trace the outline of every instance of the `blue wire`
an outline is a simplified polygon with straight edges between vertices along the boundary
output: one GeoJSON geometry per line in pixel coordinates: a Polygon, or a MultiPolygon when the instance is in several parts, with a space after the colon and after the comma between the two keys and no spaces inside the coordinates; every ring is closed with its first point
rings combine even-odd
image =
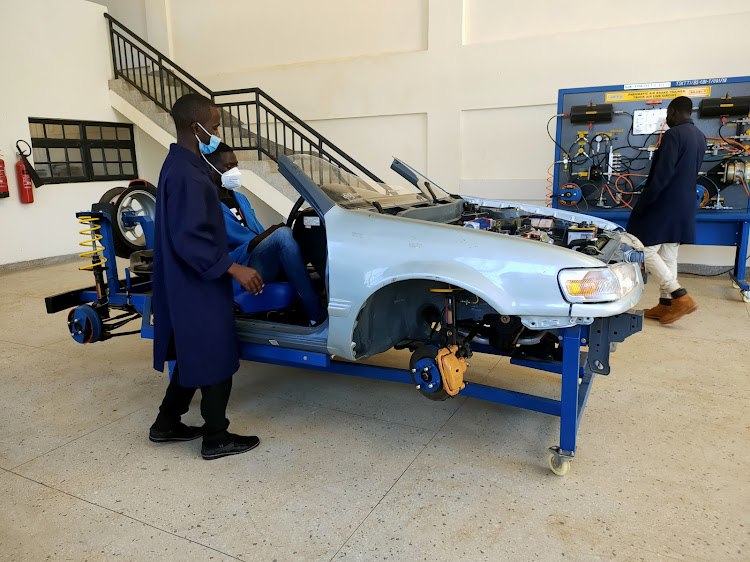
{"type": "Polygon", "coordinates": [[[715,188],[717,192],[717,198],[720,194],[720,190],[717,184],[707,176],[698,176],[698,179],[705,179],[712,183],[715,188]]]}

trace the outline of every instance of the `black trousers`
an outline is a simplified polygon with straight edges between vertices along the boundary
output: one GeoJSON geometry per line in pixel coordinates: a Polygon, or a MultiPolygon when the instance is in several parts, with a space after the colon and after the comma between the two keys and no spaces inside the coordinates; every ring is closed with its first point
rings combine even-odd
{"type": "MultiPolygon", "coordinates": [[[[207,446],[214,446],[225,442],[228,434],[227,429],[229,421],[226,417],[226,410],[232,386],[232,376],[224,381],[213,385],[201,387],[201,413],[204,420],[203,433],[203,443],[207,446]]],[[[188,411],[192,399],[197,389],[180,386],[178,365],[176,364],[168,387],[160,408],[157,418],[152,427],[156,430],[161,431],[169,430],[179,424],[181,416],[188,411]]]]}

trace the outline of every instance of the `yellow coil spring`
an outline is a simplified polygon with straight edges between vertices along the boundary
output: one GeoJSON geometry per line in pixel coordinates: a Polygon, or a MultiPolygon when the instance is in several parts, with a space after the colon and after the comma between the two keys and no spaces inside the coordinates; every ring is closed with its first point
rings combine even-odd
{"type": "Polygon", "coordinates": [[[97,222],[100,218],[89,216],[82,216],[78,218],[80,224],[88,226],[78,233],[87,237],[87,239],[79,243],[80,246],[91,248],[92,249],[78,255],[83,258],[92,258],[92,263],[85,266],[79,267],[79,270],[93,270],[95,267],[104,265],[108,259],[101,254],[105,249],[101,242],[103,237],[97,232],[102,228],[97,222]]]}

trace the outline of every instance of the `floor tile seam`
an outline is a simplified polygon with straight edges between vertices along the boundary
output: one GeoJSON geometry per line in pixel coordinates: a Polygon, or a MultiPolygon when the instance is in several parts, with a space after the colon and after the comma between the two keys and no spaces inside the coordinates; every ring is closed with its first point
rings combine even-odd
{"type": "Polygon", "coordinates": [[[51,485],[36,480],[25,475],[16,473],[11,470],[10,472],[14,475],[47,488],[65,495],[69,497],[117,515],[121,516],[148,527],[172,536],[213,551],[233,559],[242,561],[242,559],[211,546],[189,538],[185,537],[142,520],[123,512],[120,512],[108,507],[86,499],[51,485]]]}
{"type": "Polygon", "coordinates": [[[332,562],[349,542],[356,533],[374,512],[391,491],[400,481],[409,469],[440,433],[445,426],[461,407],[465,404],[465,399],[435,432],[428,442],[422,447],[411,461],[388,489],[347,538],[341,546],[331,558],[328,562],[332,562]]]}
{"type": "Polygon", "coordinates": [[[322,409],[350,415],[367,419],[410,428],[425,431],[429,431],[429,428],[413,425],[402,422],[388,420],[372,416],[368,416],[350,411],[333,408],[319,404],[290,398],[272,393],[262,393],[255,396],[261,397],[265,396],[299,404],[318,407],[322,409]]]}
{"type": "Polygon", "coordinates": [[[111,425],[120,421],[148,407],[146,406],[142,406],[109,422],[86,433],[72,439],[54,448],[44,452],[29,460],[19,464],[7,470],[15,474],[22,475],[14,472],[25,465],[35,461],[56,451],[81,439],[110,426],[111,425]]]}

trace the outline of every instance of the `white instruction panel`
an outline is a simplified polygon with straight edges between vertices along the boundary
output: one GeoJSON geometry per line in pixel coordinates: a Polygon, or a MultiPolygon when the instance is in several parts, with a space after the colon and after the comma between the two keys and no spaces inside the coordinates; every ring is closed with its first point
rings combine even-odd
{"type": "Polygon", "coordinates": [[[669,129],[665,124],[667,109],[657,109],[635,110],[633,113],[633,134],[638,135],[646,135],[655,133],[660,131],[664,124],[664,130],[669,129]]]}

